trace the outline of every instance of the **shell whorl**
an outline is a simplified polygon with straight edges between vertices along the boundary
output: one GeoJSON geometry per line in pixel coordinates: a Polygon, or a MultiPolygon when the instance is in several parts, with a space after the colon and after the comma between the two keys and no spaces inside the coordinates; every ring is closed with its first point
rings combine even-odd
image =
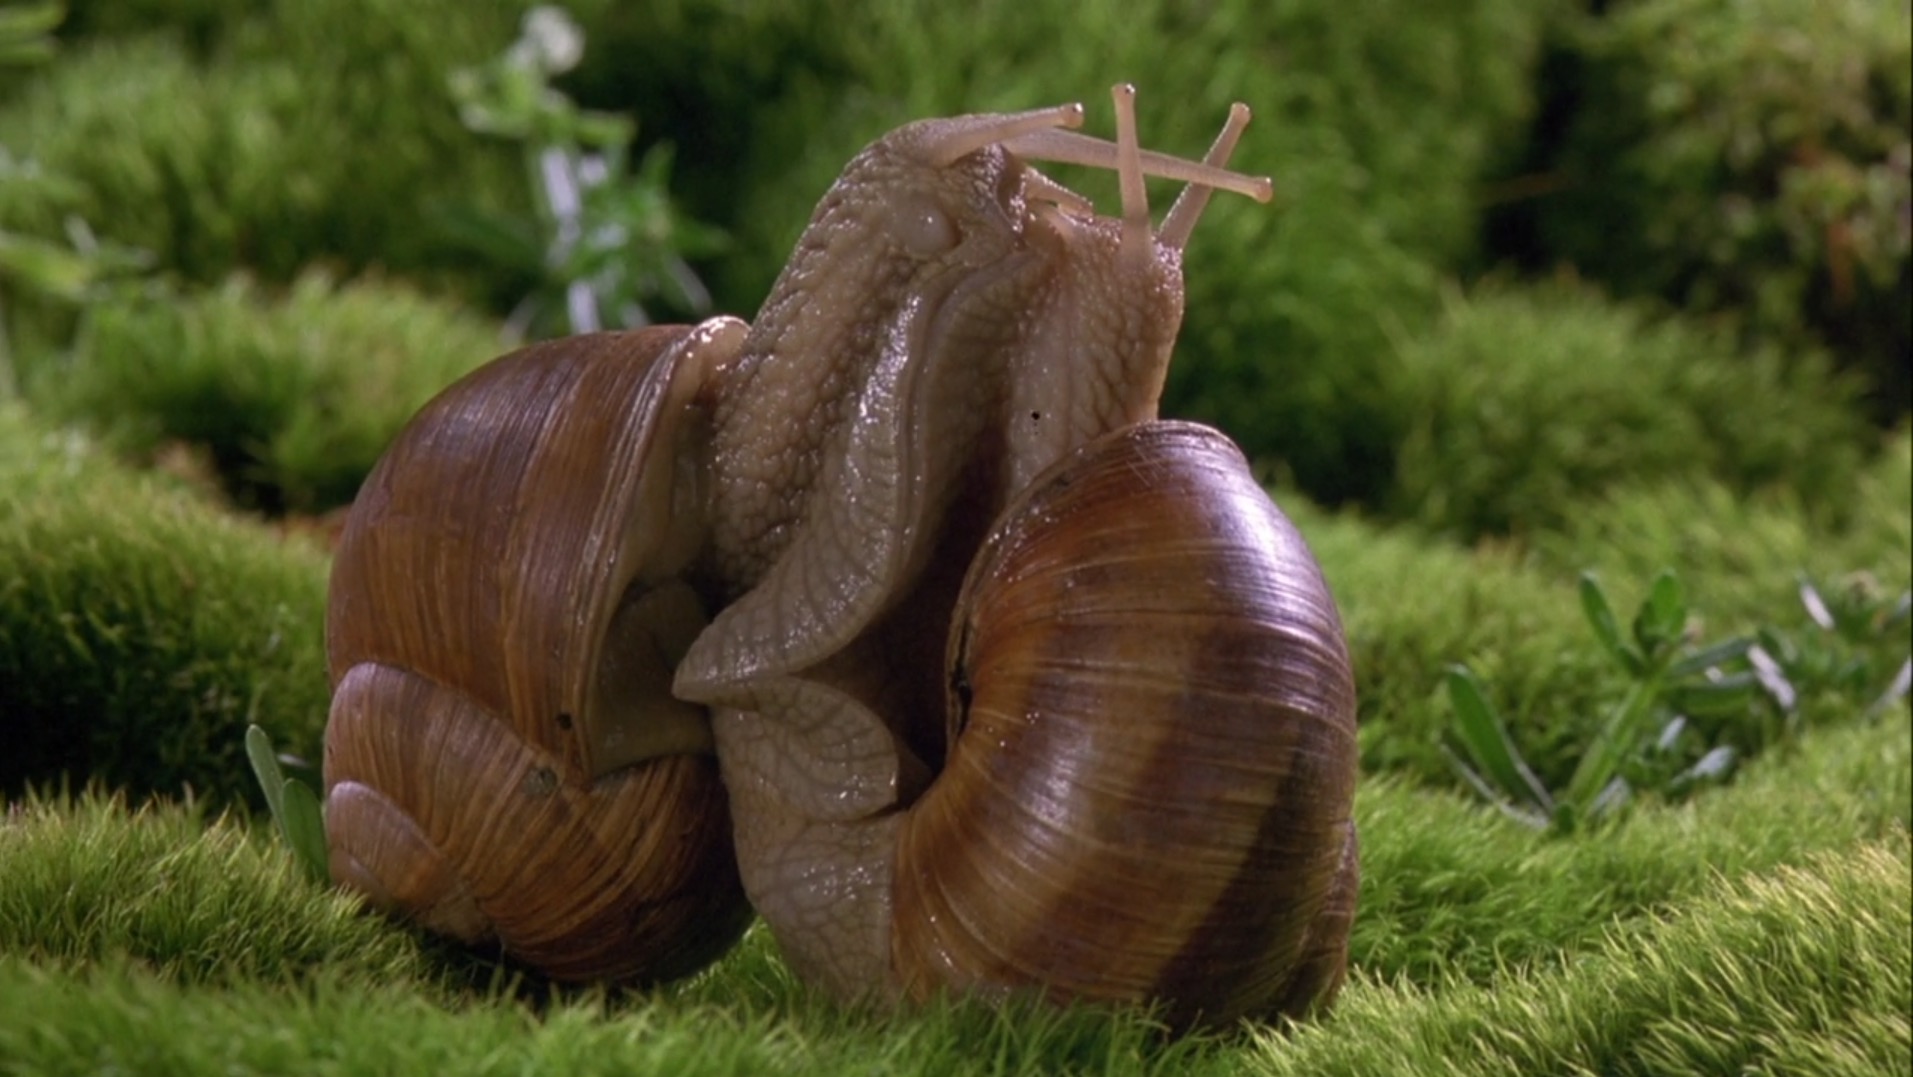
{"type": "Polygon", "coordinates": [[[1172,1023],[1307,1009],[1339,986],[1357,869],[1350,812],[1356,768],[1353,684],[1336,609],[1301,537],[1252,478],[1238,450],[1213,429],[1164,421],[1133,426],[1096,440],[1047,471],[1006,511],[970,569],[952,637],[952,745],[945,769],[904,819],[896,852],[892,966],[904,991],[1032,989],[1068,1000],[1160,1002],[1172,1023]]]}
{"type": "Polygon", "coordinates": [[[741,323],[574,337],[527,348],[489,364],[439,395],[403,432],[365,483],[336,554],[328,610],[328,658],[335,689],[326,740],[327,829],[333,877],[385,907],[468,942],[497,942],[510,955],[559,978],[665,979],[697,968],[735,941],[749,918],[729,840],[730,821],[703,711],[669,697],[669,674],[705,620],[699,595],[674,575],[695,551],[701,522],[689,511],[680,465],[697,416],[689,401],[702,365],[741,336],[741,323]]]}

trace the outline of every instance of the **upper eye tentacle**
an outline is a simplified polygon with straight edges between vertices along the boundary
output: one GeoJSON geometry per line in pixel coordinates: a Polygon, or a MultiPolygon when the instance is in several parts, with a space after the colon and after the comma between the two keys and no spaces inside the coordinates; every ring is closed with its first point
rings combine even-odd
{"type": "MultiPolygon", "coordinates": [[[[1158,234],[1158,241],[1167,247],[1178,250],[1185,248],[1196,224],[1206,207],[1215,188],[1207,184],[1191,182],[1173,205],[1158,234]]],[[[1205,165],[1219,169],[1225,167],[1251,117],[1250,107],[1240,101],[1231,106],[1227,121],[1203,160],[1205,165]]]]}
{"type": "Polygon", "coordinates": [[[1007,144],[1032,134],[1079,127],[1084,120],[1084,106],[1074,102],[1061,105],[1006,114],[984,114],[952,117],[920,122],[917,126],[918,151],[929,164],[942,168],[973,152],[995,144],[1007,144]]]}

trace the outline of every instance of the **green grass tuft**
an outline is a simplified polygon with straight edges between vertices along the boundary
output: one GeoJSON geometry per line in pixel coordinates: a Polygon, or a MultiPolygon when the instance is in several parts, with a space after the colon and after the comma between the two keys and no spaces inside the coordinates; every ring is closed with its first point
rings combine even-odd
{"type": "Polygon", "coordinates": [[[327,701],[322,635],[326,561],[321,552],[241,521],[172,483],[124,471],[76,436],[39,424],[17,408],[0,405],[0,792],[17,795],[27,784],[79,786],[93,780],[138,794],[192,792],[215,804],[258,798],[241,745],[246,724],[257,721],[289,752],[315,762],[327,701]]]}
{"type": "Polygon", "coordinates": [[[407,932],[361,912],[358,900],[312,882],[278,846],[231,817],[206,820],[200,811],[161,804],[129,811],[124,799],[90,794],[72,798],[30,798],[13,803],[0,827],[0,955],[67,970],[128,958],[178,983],[306,980],[320,971],[404,983],[416,989],[430,989],[436,976],[426,953],[407,932]]]}
{"type": "Polygon", "coordinates": [[[1362,835],[1363,879],[1351,944],[1352,963],[1377,979],[1437,988],[1453,979],[1486,984],[1504,969],[1572,963],[1614,924],[1629,923],[1697,893],[1719,877],[1767,871],[1863,842],[1884,840],[1913,824],[1913,734],[1902,713],[1876,722],[1818,731],[1793,749],[1772,751],[1752,763],[1730,784],[1683,803],[1640,806],[1618,823],[1570,841],[1536,832],[1463,795],[1417,790],[1395,779],[1368,780],[1358,791],[1356,818],[1362,835]]]}
{"type": "Polygon", "coordinates": [[[1439,992],[1366,980],[1350,987],[1333,1019],[1283,1036],[1263,1036],[1251,1072],[1278,1074],[1587,1074],[1677,1077],[1758,1072],[1903,1074],[1910,1046],[1908,1012],[1913,1009],[1913,870],[1904,829],[1882,840],[1753,878],[1714,881],[1706,892],[1655,920],[1613,929],[1598,948],[1566,967],[1531,976],[1513,970],[1479,986],[1448,985],[1439,992]]]}

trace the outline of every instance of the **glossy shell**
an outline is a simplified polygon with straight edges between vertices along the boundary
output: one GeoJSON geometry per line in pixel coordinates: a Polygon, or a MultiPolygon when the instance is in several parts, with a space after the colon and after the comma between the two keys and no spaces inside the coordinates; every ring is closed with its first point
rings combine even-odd
{"type": "Polygon", "coordinates": [[[383,458],[356,501],[334,563],[327,623],[328,659],[335,690],[325,745],[326,819],[333,877],[388,909],[470,943],[496,943],[508,954],[560,979],[661,979],[694,970],[724,951],[749,920],[731,849],[729,816],[703,713],[668,697],[669,674],[704,620],[699,596],[670,573],[695,548],[696,520],[671,517],[684,499],[674,467],[690,422],[678,370],[713,344],[708,330],[676,328],[569,338],[525,349],[485,366],[428,404],[383,458]]]}
{"type": "Polygon", "coordinates": [[[1356,773],[1355,696],[1337,611],[1305,543],[1252,477],[1238,450],[1218,432],[1192,424],[1158,422],[1129,427],[1090,443],[1042,474],[1005,512],[969,571],[951,644],[952,744],[947,764],[899,829],[892,961],[904,992],[1037,990],[1063,1000],[1159,1003],[1175,1025],[1306,1010],[1331,998],[1343,975],[1357,873],[1351,806],[1356,773]]]}

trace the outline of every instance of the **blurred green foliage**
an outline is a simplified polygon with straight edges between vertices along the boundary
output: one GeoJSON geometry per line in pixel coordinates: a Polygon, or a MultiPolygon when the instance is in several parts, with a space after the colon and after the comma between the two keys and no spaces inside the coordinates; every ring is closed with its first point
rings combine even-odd
{"type": "Polygon", "coordinates": [[[394,282],[365,279],[339,285],[322,274],[308,273],[283,294],[268,292],[238,277],[218,288],[184,295],[165,289],[125,288],[89,307],[72,355],[25,370],[26,394],[54,416],[93,426],[110,445],[133,458],[147,460],[175,443],[205,451],[235,502],[266,511],[321,512],[347,503],[393,436],[418,408],[458,376],[508,349],[498,326],[454,305],[428,298],[394,282]]]}
{"type": "Polygon", "coordinates": [[[1586,500],[1618,485],[1682,476],[1713,477],[1739,493],[1777,485],[1797,490],[1807,506],[1835,516],[1848,504],[1867,442],[1851,380],[1835,377],[1825,356],[1817,351],[1737,347],[1730,335],[1696,321],[1654,316],[1639,308],[1616,305],[1583,288],[1561,285],[1539,289],[1483,288],[1468,296],[1451,294],[1435,327],[1404,346],[1393,387],[1411,416],[1400,448],[1388,513],[1462,539],[1554,527],[1586,500]]]}
{"type": "Polygon", "coordinates": [[[35,0],[21,3],[16,1],[0,5],[0,68],[27,66],[43,63],[52,58],[56,50],[52,32],[64,19],[64,9],[60,0],[35,0]]]}
{"type": "MultiPolygon", "coordinates": [[[[673,199],[735,240],[721,253],[685,233],[657,257],[708,280],[718,309],[752,313],[817,199],[860,145],[911,117],[1087,99],[1094,131],[1110,128],[1100,91],[1117,78],[1139,79],[1144,139],[1170,152],[1198,153],[1234,98],[1258,111],[1237,163],[1277,178],[1276,207],[1218,198],[1188,257],[1188,315],[1164,410],[1222,425],[1257,459],[1319,501],[1399,512],[1448,480],[1396,472],[1430,428],[1493,406],[1449,391],[1431,408],[1419,367],[1459,330],[1442,301],[1443,277],[1477,266],[1489,185],[1535,136],[1537,100],[1561,97],[1538,62],[1544,40],[1574,51],[1573,108],[1553,168],[1570,186],[1533,207],[1564,258],[1613,287],[1741,316],[1754,337],[1674,331],[1709,370],[1740,361],[1754,372],[1719,388],[1759,393],[1801,377],[1801,305],[1838,276],[1854,305],[1812,324],[1843,363],[1885,340],[1886,377],[1904,376],[1905,242],[1905,47],[1892,5],[1845,0],[1820,19],[1798,17],[1801,0],[1635,0],[1592,15],[1565,1],[1482,0],[1433,10],[1401,0],[1349,10],[1314,3],[1217,0],[1198,17],[1164,0],[1126,8],[991,0],[959,10],[918,1],[845,10],[819,0],[779,0],[742,9],[718,0],[667,0],[638,6],[583,0],[572,8],[586,35],[583,62],[556,85],[584,106],[638,117],[632,160],[667,143],[675,151],[673,199]]],[[[537,197],[514,148],[463,129],[450,88],[454,75],[499,54],[530,4],[517,0],[322,0],[251,5],[149,1],[73,8],[66,56],[0,114],[0,140],[31,164],[0,174],[0,230],[52,241],[76,218],[110,241],[153,252],[164,273],[207,286],[242,268],[265,282],[288,282],[315,260],[349,276],[367,268],[481,299],[499,313],[553,283],[522,241],[509,257],[470,258],[471,221],[523,218],[537,197]]],[[[1570,474],[1519,476],[1509,495],[1435,491],[1432,523],[1465,535],[1544,520],[1556,491],[1594,491],[1632,466],[1563,451],[1570,474]]],[[[1787,446],[1746,421],[1692,463],[1702,470],[1743,449],[1730,483],[1773,474],[1787,446]]],[[[1678,430],[1629,449],[1647,473],[1682,451],[1678,430]]],[[[1720,400],[1718,426],[1772,413],[1772,399],[1720,400]]],[[[1109,204],[1114,179],[1059,167],[1060,177],[1109,204]]]]}
{"type": "Polygon", "coordinates": [[[538,199],[531,212],[512,213],[471,206],[452,206],[447,223],[474,253],[536,283],[507,319],[524,336],[540,338],[651,324],[655,312],[676,313],[687,321],[708,313],[712,299],[686,259],[722,250],[723,235],[679,213],[668,188],[672,146],[655,143],[633,167],[630,150],[636,125],[626,114],[585,110],[549,83],[577,65],[585,46],[581,28],[561,9],[543,6],[526,14],[518,39],[483,65],[454,71],[448,86],[462,120],[473,132],[517,142],[538,199]]]}
{"type": "Polygon", "coordinates": [[[0,185],[0,227],[44,237],[58,235],[67,217],[79,216],[106,237],[154,252],[167,271],[194,282],[213,283],[241,267],[270,280],[288,280],[314,260],[354,269],[376,267],[484,293],[496,283],[473,275],[456,247],[430,222],[433,206],[453,200],[493,206],[522,196],[525,180],[509,149],[469,137],[444,90],[444,80],[461,59],[475,61],[497,46],[475,17],[432,18],[408,5],[336,5],[284,4],[271,19],[242,20],[214,61],[198,61],[170,35],[99,38],[74,49],[0,115],[0,142],[36,167],[12,171],[0,185]]]}
{"type": "Polygon", "coordinates": [[[1913,261],[1913,13],[1903,0],[1626,0],[1574,25],[1571,45],[1579,59],[1579,105],[1553,167],[1564,189],[1540,203],[1540,227],[1545,248],[1623,293],[1660,296],[1690,310],[1736,313],[1753,336],[1793,346],[1818,337],[1869,375],[1876,417],[1896,421],[1908,405],[1909,303],[1913,261]]]}

